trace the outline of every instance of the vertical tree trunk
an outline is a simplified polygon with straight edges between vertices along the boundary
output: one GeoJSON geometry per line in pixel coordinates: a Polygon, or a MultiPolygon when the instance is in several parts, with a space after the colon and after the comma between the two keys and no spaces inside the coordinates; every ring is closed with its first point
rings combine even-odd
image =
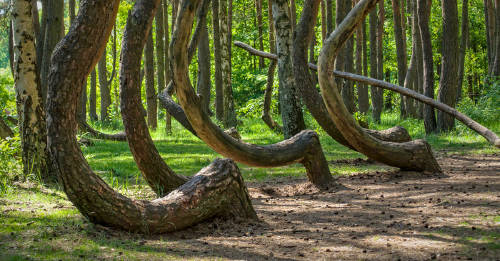
{"type": "Polygon", "coordinates": [[[295,0],[290,0],[290,19],[291,23],[292,33],[295,31],[296,23],[297,23],[296,18],[296,5],[295,0]]]}
{"type": "MultiPolygon", "coordinates": [[[[383,41],[384,27],[385,16],[385,12],[384,1],[380,1],[379,4],[378,14],[377,33],[377,79],[383,80],[384,78],[383,41]]],[[[374,91],[372,88],[372,96],[373,104],[374,109],[373,112],[375,122],[380,122],[380,119],[383,108],[384,96],[384,91],[377,87],[374,91]]]]}
{"type": "Polygon", "coordinates": [[[211,83],[210,78],[211,74],[210,69],[211,65],[210,60],[210,56],[209,41],[207,25],[207,20],[203,18],[202,32],[201,30],[200,38],[198,44],[198,72],[197,93],[201,96],[202,102],[202,106],[207,114],[211,115],[210,105],[211,83]]]}
{"type": "Polygon", "coordinates": [[[30,1],[12,1],[12,18],[14,50],[14,67],[16,98],[17,107],[19,118],[19,129],[21,140],[22,152],[23,172],[26,176],[33,174],[46,180],[55,179],[55,177],[49,177],[48,164],[49,160],[47,148],[47,140],[44,102],[42,98],[40,85],[37,77],[36,60],[35,36],[34,32],[30,1]]]}
{"type": "MultiPolygon", "coordinates": [[[[434,99],[434,80],[433,57],[431,38],[429,27],[430,5],[431,3],[426,0],[418,0],[417,5],[418,22],[419,26],[422,43],[423,67],[424,83],[423,87],[424,95],[430,98],[434,99]]],[[[424,122],[426,133],[429,134],[435,132],[437,127],[436,122],[434,109],[428,105],[424,105],[424,122]]]]}
{"type": "Polygon", "coordinates": [[[231,67],[230,41],[231,36],[228,10],[228,2],[233,0],[220,0],[219,12],[221,35],[221,45],[222,49],[221,52],[222,72],[223,94],[223,124],[225,128],[236,127],[237,123],[232,90],[231,67]]]}
{"type": "Polygon", "coordinates": [[[97,76],[96,69],[94,68],[91,73],[90,95],[89,96],[89,116],[92,122],[93,121],[97,121],[98,119],[97,112],[97,108],[96,104],[97,98],[96,91],[97,93],[97,76]]]}
{"type": "MultiPolygon", "coordinates": [[[[341,93],[343,100],[347,108],[350,113],[354,113],[356,110],[356,104],[354,94],[354,90],[353,88],[354,82],[350,81],[346,81],[343,88],[342,87],[341,93]]],[[[354,73],[354,60],[353,56],[354,46],[354,40],[352,36],[347,42],[344,52],[344,56],[345,70],[347,72],[354,73]]],[[[344,0],[344,12],[346,16],[352,6],[352,0],[344,0]]]]}
{"type": "MultiPolygon", "coordinates": [[[[374,78],[378,78],[378,64],[377,59],[378,61],[377,34],[377,20],[378,22],[377,11],[375,7],[369,14],[369,22],[370,44],[370,77],[374,78]]],[[[375,87],[372,86],[370,89],[372,104],[372,116],[375,121],[378,122],[380,121],[380,114],[383,106],[379,90],[375,87]]]]}
{"type": "MultiPolygon", "coordinates": [[[[81,125],[82,122],[86,122],[86,112],[87,90],[87,80],[85,80],[82,86],[82,92],[78,101],[77,112],[77,121],[79,124],[79,129],[83,129],[81,125]]],[[[74,22],[76,14],[75,15],[76,7],[75,0],[69,0],[68,3],[70,22],[70,26],[74,22]]],[[[35,2],[37,1],[32,1],[35,2]]]]}
{"type": "Polygon", "coordinates": [[[274,24],[276,31],[276,41],[278,60],[279,90],[279,96],[282,120],[283,120],[283,133],[286,140],[305,129],[305,124],[300,103],[300,99],[298,96],[298,91],[294,77],[292,59],[292,33],[290,21],[287,12],[287,0],[274,0],[272,3],[274,24]]]}
{"type": "Polygon", "coordinates": [[[47,96],[47,82],[50,63],[50,59],[54,48],[64,34],[64,0],[52,0],[48,2],[47,9],[42,10],[44,13],[47,12],[44,38],[43,52],[43,56],[41,66],[40,74],[41,79],[42,95],[43,99],[45,100],[47,96]]]}
{"type": "MultiPolygon", "coordinates": [[[[415,1],[412,1],[409,5],[410,10],[411,14],[411,20],[412,24],[411,28],[412,36],[412,52],[409,65],[406,72],[404,83],[403,87],[417,91],[418,81],[418,69],[417,46],[417,38],[419,34],[416,21],[416,17],[415,13],[416,7],[415,1]]],[[[404,97],[405,102],[404,103],[405,107],[407,113],[413,117],[418,117],[417,112],[415,108],[415,102],[412,98],[404,97]]]]}
{"type": "MultiPolygon", "coordinates": [[[[336,26],[339,26],[342,22],[347,13],[347,9],[348,9],[347,5],[347,1],[342,0],[338,0],[337,2],[336,0],[336,15],[335,19],[336,23],[336,26]]],[[[346,70],[345,69],[345,65],[347,54],[347,48],[345,47],[341,49],[340,48],[340,52],[335,62],[335,70],[342,71],[346,70]]],[[[344,87],[344,81],[338,77],[337,82],[337,89],[338,87],[340,92],[344,87]]],[[[328,35],[327,37],[332,33],[328,31],[328,35]]],[[[332,8],[327,8],[327,12],[332,8]]]]}
{"type": "MultiPolygon", "coordinates": [[[[160,0],[155,16],[155,20],[156,26],[155,25],[156,33],[156,39],[155,37],[156,52],[157,72],[158,94],[166,88],[165,77],[165,61],[164,57],[165,53],[165,48],[164,35],[165,37],[164,28],[164,13],[162,0],[160,0]]],[[[158,111],[161,109],[159,105],[157,109],[158,111]]]]}
{"type": "Polygon", "coordinates": [[[222,68],[222,56],[221,35],[220,31],[219,8],[219,2],[224,0],[212,0],[212,21],[213,29],[214,55],[215,63],[214,61],[215,76],[214,74],[215,84],[215,88],[216,92],[215,103],[216,117],[218,121],[223,121],[224,117],[224,107],[223,98],[224,96],[223,91],[222,68]]]}
{"type": "Polygon", "coordinates": [[[496,77],[500,76],[500,0],[495,0],[495,41],[493,42],[494,46],[495,54],[493,63],[493,67],[492,71],[491,76],[496,77]]]}
{"type": "MultiPolygon", "coordinates": [[[[262,8],[262,0],[255,0],[257,17],[258,36],[259,40],[259,50],[264,51],[263,36],[263,27],[262,8]]],[[[263,70],[265,66],[265,62],[263,57],[259,57],[259,69],[263,70]]]]}
{"type": "MultiPolygon", "coordinates": [[[[333,32],[334,28],[333,18],[334,16],[333,4],[332,1],[334,0],[326,0],[326,23],[327,35],[326,37],[333,32]]],[[[336,9],[337,11],[338,13],[338,9],[336,9]]],[[[338,2],[338,0],[337,0],[337,4],[338,2]]]]}
{"type": "MultiPolygon", "coordinates": [[[[416,46],[417,68],[417,78],[416,82],[417,88],[416,88],[419,93],[424,94],[424,86],[425,82],[424,71],[424,62],[422,34],[420,32],[419,23],[419,19],[417,5],[417,0],[415,0],[414,5],[414,10],[416,37],[415,36],[416,42],[416,46]]],[[[417,113],[420,119],[424,119],[424,104],[419,102],[417,104],[417,113]]]]}
{"type": "MultiPolygon", "coordinates": [[[[455,107],[458,90],[458,74],[459,68],[458,64],[459,46],[459,27],[457,1],[455,0],[448,0],[442,2],[443,29],[441,73],[442,72],[438,97],[438,101],[446,104],[453,108],[455,107]]],[[[437,123],[438,131],[442,132],[451,131],[454,127],[454,117],[439,110],[437,112],[437,123]]]]}
{"type": "Polygon", "coordinates": [[[98,64],[98,69],[99,85],[101,102],[100,105],[100,120],[104,122],[110,120],[108,110],[111,103],[111,99],[110,90],[108,85],[107,72],[107,66],[106,57],[107,53],[105,49],[101,57],[98,64]]]}
{"type": "MultiPolygon", "coordinates": [[[[367,48],[366,25],[366,19],[360,24],[360,37],[359,48],[361,48],[362,66],[360,64],[360,68],[362,68],[362,72],[360,72],[360,75],[368,75],[368,59],[367,48]]],[[[364,114],[367,114],[369,110],[369,104],[368,87],[364,84],[359,84],[358,93],[358,101],[359,111],[364,114]]]]}
{"type": "Polygon", "coordinates": [[[48,5],[48,0],[41,0],[42,8],[41,24],[39,33],[36,36],[36,40],[37,62],[37,72],[39,76],[40,79],[41,77],[41,71],[43,59],[44,44],[45,38],[45,34],[47,25],[48,5]]]}
{"type": "MultiPolygon", "coordinates": [[[[394,25],[394,32],[396,43],[397,58],[398,72],[398,82],[399,86],[404,86],[405,79],[405,75],[407,71],[407,67],[406,60],[407,62],[406,51],[406,47],[404,44],[404,39],[406,36],[403,30],[400,0],[392,0],[392,6],[394,25]]],[[[406,118],[407,114],[405,102],[406,98],[402,95],[400,95],[400,118],[406,118]]]]}
{"type": "Polygon", "coordinates": [[[9,22],[9,36],[8,43],[9,61],[11,71],[13,77],[15,73],[14,70],[14,50],[13,37],[12,22],[9,22]]]}
{"type": "MultiPolygon", "coordinates": [[[[36,40],[37,38],[37,37],[40,33],[40,24],[38,8],[38,1],[36,0],[30,0],[31,2],[31,9],[32,14],[33,24],[35,36],[36,40]]],[[[72,20],[73,18],[74,20],[74,7],[75,5],[74,0],[70,0],[69,3],[69,8],[70,24],[72,20]],[[73,10],[73,13],[71,13],[71,10],[73,10]]],[[[36,41],[35,44],[37,44],[36,41]]]]}
{"type": "Polygon", "coordinates": [[[154,78],[155,74],[154,51],[154,46],[153,42],[152,31],[150,31],[149,35],[148,33],[145,49],[145,65],[146,87],[146,91],[147,113],[147,122],[149,127],[153,129],[157,129],[157,96],[155,88],[155,83],[154,78]]]}
{"type": "Polygon", "coordinates": [[[328,14],[326,10],[326,1],[328,0],[321,0],[321,31],[322,41],[323,43],[326,39],[327,35],[327,16],[328,14]]]}
{"type": "Polygon", "coordinates": [[[462,96],[463,88],[465,58],[467,47],[468,49],[469,35],[469,11],[468,0],[463,0],[462,7],[461,35],[460,46],[460,51],[458,61],[459,70],[458,77],[458,83],[457,104],[461,100],[462,96]]]}
{"type": "Polygon", "coordinates": [[[491,74],[493,68],[495,56],[495,20],[494,7],[492,1],[493,0],[484,0],[484,11],[485,15],[486,33],[487,42],[486,40],[487,47],[488,67],[488,74],[491,74]]]}
{"type": "MultiPolygon", "coordinates": [[[[164,28],[165,47],[164,54],[164,66],[165,64],[164,73],[165,83],[169,83],[171,80],[171,71],[169,63],[169,54],[170,50],[169,45],[169,24],[168,19],[169,21],[168,10],[168,2],[167,0],[163,0],[164,28]]],[[[165,112],[166,116],[165,119],[166,123],[165,124],[165,130],[167,134],[172,134],[171,116],[166,110],[165,112]]],[[[215,2],[216,0],[212,1],[215,2]]]]}

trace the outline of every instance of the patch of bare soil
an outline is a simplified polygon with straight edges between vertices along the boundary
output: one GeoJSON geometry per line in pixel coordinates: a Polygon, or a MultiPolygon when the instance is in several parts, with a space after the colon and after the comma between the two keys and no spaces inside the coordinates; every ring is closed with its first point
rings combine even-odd
{"type": "Polygon", "coordinates": [[[166,252],[176,253],[189,258],[214,258],[256,260],[467,260],[500,260],[500,155],[491,155],[444,155],[438,159],[444,171],[444,176],[429,175],[413,172],[394,172],[363,174],[339,178],[338,182],[346,187],[342,190],[319,192],[305,180],[284,179],[266,183],[249,184],[249,190],[260,221],[239,223],[235,221],[216,220],[198,225],[183,231],[166,235],[147,237],[142,244],[154,246],[159,238],[170,241],[171,247],[162,249],[166,252]],[[185,248],[179,249],[174,242],[182,242],[185,248]]]}

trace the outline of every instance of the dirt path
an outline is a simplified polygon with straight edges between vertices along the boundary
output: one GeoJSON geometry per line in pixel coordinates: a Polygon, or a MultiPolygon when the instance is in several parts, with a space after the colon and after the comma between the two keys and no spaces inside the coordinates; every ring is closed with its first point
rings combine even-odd
{"type": "MultiPolygon", "coordinates": [[[[339,191],[319,192],[309,186],[305,181],[289,180],[277,181],[272,184],[250,184],[249,188],[260,222],[240,224],[218,221],[202,224],[184,231],[164,236],[167,240],[183,241],[184,249],[177,249],[174,245],[166,250],[181,253],[188,258],[212,257],[216,256],[231,259],[260,260],[446,260],[500,260],[500,155],[450,156],[442,155],[439,160],[445,172],[445,176],[428,176],[413,172],[399,172],[391,171],[384,173],[362,174],[338,179],[346,188],[339,191]]],[[[150,242],[156,242],[153,236],[150,242]]]]}

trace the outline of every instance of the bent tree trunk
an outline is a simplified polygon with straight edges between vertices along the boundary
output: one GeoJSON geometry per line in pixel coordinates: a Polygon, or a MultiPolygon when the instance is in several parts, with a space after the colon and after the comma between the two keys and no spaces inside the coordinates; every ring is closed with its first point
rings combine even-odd
{"type": "Polygon", "coordinates": [[[46,121],[44,103],[42,96],[42,90],[37,77],[35,37],[31,13],[31,6],[30,1],[13,1],[12,17],[14,56],[14,73],[16,97],[17,108],[19,117],[19,123],[22,151],[23,172],[25,175],[32,174],[38,175],[45,180],[53,179],[55,177],[49,177],[48,164],[49,159],[47,151],[46,121]]]}
{"type": "Polygon", "coordinates": [[[392,166],[396,166],[406,170],[411,170],[435,172],[441,172],[441,168],[434,157],[429,144],[422,140],[418,140],[402,143],[385,142],[372,137],[362,130],[346,108],[335,84],[334,77],[331,73],[336,56],[343,44],[347,41],[354,31],[357,25],[363,20],[366,15],[376,4],[379,0],[363,0],[357,4],[345,19],[329,37],[322,48],[318,63],[319,81],[324,100],[330,116],[344,136],[356,149],[369,157],[382,162],[390,162],[392,166]]]}
{"type": "Polygon", "coordinates": [[[147,38],[150,36],[146,34],[150,26],[148,17],[153,15],[156,5],[137,4],[138,8],[140,6],[148,7],[145,9],[136,8],[134,14],[142,18],[133,20],[129,16],[129,21],[126,26],[122,46],[122,65],[120,71],[120,97],[121,111],[126,134],[130,149],[139,168],[145,179],[153,190],[160,196],[170,192],[186,182],[187,179],[174,173],[161,157],[154,144],[143,116],[143,112],[141,96],[141,82],[139,73],[141,66],[141,57],[143,48],[147,38]]]}
{"type": "MultiPolygon", "coordinates": [[[[249,218],[257,218],[252,207],[245,187],[236,165],[231,160],[218,160],[166,197],[150,201],[134,200],[117,193],[100,178],[92,172],[76,143],[75,129],[67,126],[76,126],[75,114],[77,101],[83,81],[97,61],[103,50],[106,39],[109,35],[118,10],[119,1],[82,0],[80,11],[73,26],[54,54],[49,79],[48,114],[53,120],[48,123],[50,151],[55,159],[55,166],[67,196],[90,222],[123,229],[131,232],[158,233],[179,230],[216,215],[231,215],[249,218]]],[[[152,14],[146,18],[132,14],[129,19],[145,19],[149,29],[152,22],[152,14]]],[[[152,5],[156,8],[158,1],[138,1],[135,5],[152,5]]]]}
{"type": "Polygon", "coordinates": [[[179,11],[171,48],[177,51],[173,53],[172,64],[175,86],[179,101],[199,137],[218,153],[230,157],[235,160],[249,165],[261,167],[276,167],[300,162],[306,167],[309,180],[318,187],[323,188],[330,186],[333,180],[320,144],[318,135],[312,131],[304,131],[285,141],[272,145],[262,146],[244,143],[237,140],[224,133],[218,126],[213,123],[208,115],[203,111],[200,100],[195,93],[189,80],[188,69],[188,60],[186,48],[192,28],[195,8],[201,0],[185,1],[179,11]]]}

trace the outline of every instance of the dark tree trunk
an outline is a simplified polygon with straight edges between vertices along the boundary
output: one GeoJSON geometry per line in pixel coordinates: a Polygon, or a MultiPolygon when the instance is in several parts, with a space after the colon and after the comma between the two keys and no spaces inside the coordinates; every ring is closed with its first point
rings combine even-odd
{"type": "Polygon", "coordinates": [[[37,63],[37,68],[39,76],[40,79],[40,75],[42,66],[43,58],[44,45],[46,28],[47,26],[47,17],[48,13],[47,9],[49,8],[48,0],[43,0],[41,1],[42,7],[42,12],[40,30],[38,34],[36,36],[36,41],[37,63]]]}
{"type": "MultiPolygon", "coordinates": [[[[416,20],[416,14],[415,16],[416,6],[416,1],[412,1],[409,5],[412,14],[411,22],[412,20],[412,25],[411,29],[412,35],[412,52],[409,65],[407,69],[403,86],[408,89],[417,91],[418,87],[418,65],[417,48],[418,42],[417,38],[419,34],[418,27],[416,20]]],[[[404,103],[406,112],[413,117],[417,118],[417,111],[415,107],[415,101],[408,97],[404,97],[404,103]]]]}
{"type": "MultiPolygon", "coordinates": [[[[451,107],[455,107],[458,90],[458,75],[459,67],[458,63],[459,49],[459,26],[457,2],[456,0],[448,0],[442,2],[443,29],[441,73],[442,72],[438,97],[438,101],[448,105],[451,107]]],[[[438,131],[445,132],[452,130],[454,127],[454,117],[440,111],[437,111],[437,123],[438,131]]]]}
{"type": "Polygon", "coordinates": [[[222,52],[220,27],[219,12],[219,0],[212,0],[212,21],[214,36],[213,35],[214,49],[214,57],[215,61],[214,63],[215,73],[214,77],[215,81],[215,86],[216,92],[215,103],[216,117],[218,121],[223,121],[224,113],[223,97],[224,97],[223,91],[222,70],[222,52]]]}
{"type": "Polygon", "coordinates": [[[328,0],[321,0],[321,34],[322,38],[321,39],[323,43],[326,39],[327,35],[327,16],[328,14],[326,10],[326,1],[328,0]]]}
{"type": "MultiPolygon", "coordinates": [[[[348,0],[346,1],[342,0],[338,0],[337,2],[336,0],[336,17],[335,15],[336,22],[336,26],[339,26],[342,21],[343,21],[345,16],[347,15],[348,9],[348,1],[349,3],[352,1],[348,0]]],[[[335,62],[335,69],[340,71],[344,71],[345,69],[345,65],[347,57],[347,48],[343,48],[338,51],[340,52],[335,62]]],[[[344,82],[343,80],[339,78],[336,84],[340,91],[342,90],[344,86],[344,82]]],[[[327,38],[330,34],[329,32],[327,38]]]]}
{"type": "Polygon", "coordinates": [[[97,74],[95,69],[93,69],[91,73],[90,93],[89,98],[89,116],[91,121],[97,121],[98,119],[97,112],[97,108],[96,104],[97,98],[96,91],[97,93],[97,74]]]}
{"type": "Polygon", "coordinates": [[[14,52],[13,35],[12,26],[12,22],[9,22],[9,34],[8,45],[9,59],[9,63],[11,71],[12,76],[14,76],[15,71],[14,70],[14,52]]]}
{"type": "MultiPolygon", "coordinates": [[[[363,71],[362,75],[368,76],[368,59],[367,42],[368,42],[366,30],[366,19],[361,23],[362,45],[363,67],[363,71]]],[[[362,84],[358,90],[358,99],[359,109],[361,113],[367,114],[369,110],[369,103],[368,86],[363,84],[362,84]]]]}
{"type": "Polygon", "coordinates": [[[153,129],[157,129],[157,97],[154,80],[155,72],[154,53],[154,49],[152,33],[151,31],[147,38],[146,45],[144,53],[145,53],[145,65],[146,87],[146,91],[147,113],[147,122],[149,127],[153,129]]]}
{"type": "Polygon", "coordinates": [[[225,128],[236,127],[237,123],[235,110],[234,105],[232,85],[231,70],[231,49],[230,51],[231,43],[231,15],[231,8],[227,8],[232,6],[232,0],[220,0],[219,12],[221,35],[221,56],[222,72],[223,94],[223,124],[225,128]]]}
{"type": "MultiPolygon", "coordinates": [[[[427,0],[417,0],[417,7],[418,21],[422,43],[423,59],[423,67],[424,83],[423,87],[424,95],[430,98],[434,99],[434,84],[433,53],[432,49],[431,36],[429,28],[430,6],[430,2],[427,0]]],[[[430,106],[424,104],[424,120],[425,130],[427,134],[435,132],[437,128],[435,114],[434,109],[430,106]]]]}
{"type": "Polygon", "coordinates": [[[209,37],[208,36],[207,22],[206,19],[203,19],[202,32],[201,30],[200,39],[198,43],[198,70],[197,93],[201,96],[203,108],[207,114],[211,115],[210,105],[211,83],[210,78],[211,74],[210,69],[211,65],[210,60],[209,37]]]}
{"type": "MultiPolygon", "coordinates": [[[[377,63],[378,56],[377,51],[378,53],[377,42],[377,20],[378,22],[377,11],[375,7],[369,14],[369,23],[370,45],[370,78],[378,78],[378,61],[377,63]]],[[[378,122],[380,121],[380,115],[382,108],[382,102],[380,98],[379,91],[375,88],[371,87],[370,89],[372,104],[372,116],[375,121],[378,122]]]]}
{"type": "MultiPolygon", "coordinates": [[[[363,26],[365,22],[364,19],[357,28],[356,31],[356,50],[355,54],[356,68],[356,73],[359,75],[363,75],[363,41],[364,43],[363,26]]],[[[356,83],[357,90],[358,94],[358,108],[361,113],[367,113],[369,105],[367,103],[368,99],[368,95],[367,90],[365,85],[361,83],[356,83]]],[[[360,1],[356,0],[355,3],[356,4],[360,1]]]]}
{"type": "MultiPolygon", "coordinates": [[[[263,35],[263,27],[262,8],[262,0],[255,0],[256,9],[257,17],[258,39],[259,37],[259,49],[264,52],[263,35]]],[[[259,57],[259,69],[263,70],[265,66],[265,62],[263,57],[259,57]]],[[[212,0],[215,1],[217,0],[212,0]]]]}
{"type": "Polygon", "coordinates": [[[46,19],[44,38],[43,52],[43,56],[41,65],[40,74],[42,91],[42,96],[45,101],[47,94],[47,82],[51,57],[53,51],[56,45],[64,35],[64,0],[52,0],[48,1],[47,8],[43,10],[43,13],[47,12],[46,19]]]}
{"type": "Polygon", "coordinates": [[[106,50],[105,50],[101,57],[98,64],[98,69],[99,85],[101,102],[100,103],[100,120],[104,122],[110,120],[108,110],[111,103],[111,95],[110,90],[108,84],[107,73],[106,50]]]}
{"type": "Polygon", "coordinates": [[[500,75],[500,0],[495,0],[495,11],[494,9],[495,15],[495,28],[494,35],[495,33],[495,38],[494,42],[492,42],[494,45],[493,50],[494,48],[495,52],[493,63],[493,68],[491,74],[491,76],[495,77],[499,77],[500,75]]]}
{"type": "Polygon", "coordinates": [[[459,70],[458,75],[458,83],[457,104],[461,100],[462,96],[463,88],[464,77],[465,67],[465,59],[466,51],[468,47],[469,43],[469,11],[468,0],[463,0],[462,7],[461,35],[460,46],[460,51],[458,61],[459,70]]]}
{"type": "MultiPolygon", "coordinates": [[[[406,60],[407,62],[406,51],[406,47],[404,43],[404,38],[406,38],[406,34],[403,30],[400,0],[392,0],[392,5],[394,25],[394,32],[396,43],[397,58],[398,72],[398,82],[400,86],[404,86],[406,71],[407,73],[407,67],[406,60]]],[[[400,118],[406,118],[407,114],[404,96],[400,94],[400,118]]]]}
{"type": "MultiPolygon", "coordinates": [[[[334,24],[333,19],[334,15],[333,0],[325,0],[326,2],[326,27],[327,33],[326,37],[333,32],[334,28],[334,24]]],[[[337,0],[337,4],[338,4],[338,0],[337,0]]],[[[338,10],[337,8],[336,10],[338,10]]],[[[338,13],[337,14],[338,16],[338,13]]]]}
{"type": "MultiPolygon", "coordinates": [[[[156,38],[155,38],[157,70],[157,75],[158,94],[166,88],[165,77],[166,76],[165,69],[165,45],[164,38],[165,34],[164,29],[164,18],[163,1],[161,0],[160,1],[158,8],[156,12],[155,19],[156,38]]],[[[158,112],[160,109],[158,106],[158,112]]]]}
{"type": "Polygon", "coordinates": [[[334,58],[339,52],[339,50],[352,34],[360,21],[362,21],[371,8],[375,7],[378,0],[362,0],[348,15],[349,19],[338,27],[329,37],[325,43],[321,52],[318,63],[318,69],[319,81],[324,100],[330,115],[342,133],[351,144],[371,158],[386,162],[391,162],[392,166],[397,166],[403,169],[409,169],[421,171],[441,172],[440,166],[435,159],[428,143],[422,140],[418,140],[404,143],[395,143],[385,142],[375,139],[362,130],[347,110],[341,99],[338,89],[335,85],[336,81],[331,73],[334,58]]]}
{"type": "MultiPolygon", "coordinates": [[[[165,43],[164,56],[163,54],[164,60],[164,64],[165,66],[164,71],[165,83],[167,83],[171,82],[171,71],[169,63],[169,54],[170,50],[169,45],[169,39],[170,35],[169,30],[168,6],[168,2],[167,0],[163,0],[164,26],[164,33],[165,43]]],[[[165,130],[167,134],[172,134],[171,116],[170,114],[166,112],[165,122],[165,130]]]]}
{"type": "MultiPolygon", "coordinates": [[[[425,82],[424,71],[424,62],[422,34],[420,32],[419,23],[419,19],[417,5],[417,0],[415,0],[414,5],[414,12],[416,36],[416,46],[417,68],[417,80],[414,82],[418,85],[416,89],[418,93],[424,94],[424,86],[425,82]]],[[[419,102],[417,105],[417,113],[420,119],[424,119],[424,104],[419,102]]]]}
{"type": "MultiPolygon", "coordinates": [[[[385,12],[384,1],[380,1],[378,10],[377,31],[377,40],[376,38],[377,46],[377,79],[383,80],[384,78],[383,42],[384,24],[385,16],[385,12]]],[[[384,98],[384,94],[383,90],[376,88],[378,89],[372,90],[372,94],[373,114],[375,122],[380,122],[380,119],[383,108],[384,98]]]]}
{"type": "Polygon", "coordinates": [[[288,139],[306,128],[302,112],[298,89],[294,77],[292,59],[292,32],[290,23],[286,21],[290,21],[286,10],[287,2],[283,0],[276,0],[272,2],[274,24],[276,31],[276,37],[278,60],[279,90],[279,94],[281,114],[283,122],[283,132],[285,139],[288,139]]]}

